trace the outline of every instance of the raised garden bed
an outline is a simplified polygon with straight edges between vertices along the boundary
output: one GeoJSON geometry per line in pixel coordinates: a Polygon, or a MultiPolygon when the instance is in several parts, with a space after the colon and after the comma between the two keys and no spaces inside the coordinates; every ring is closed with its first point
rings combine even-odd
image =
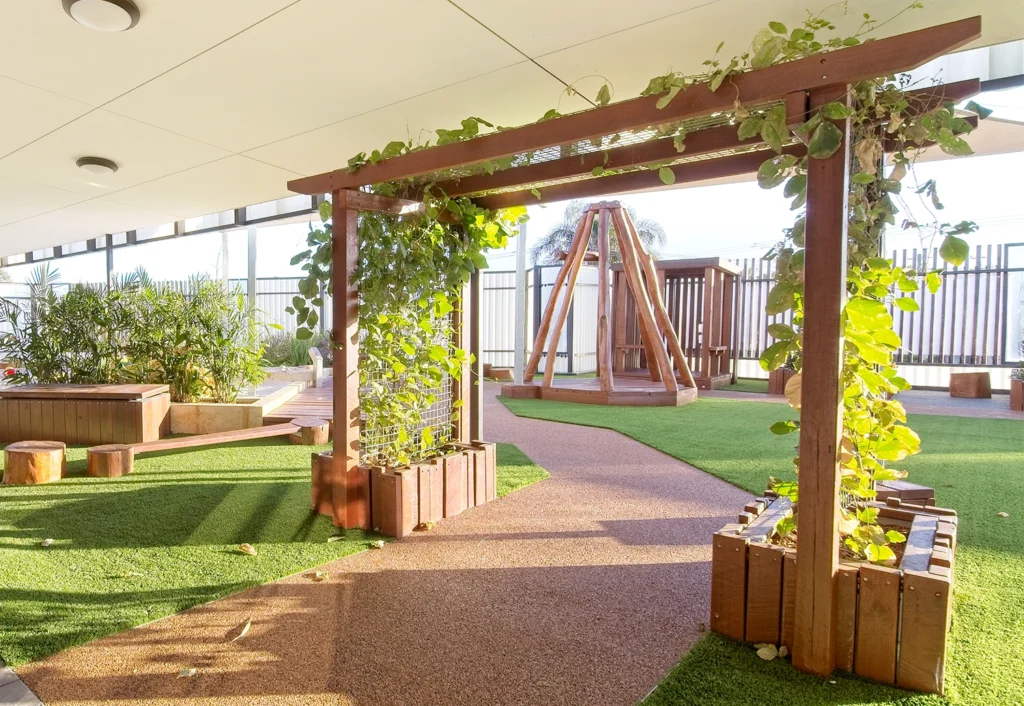
{"type": "MultiPolygon", "coordinates": [[[[901,504],[895,497],[879,507],[879,524],[903,526],[908,539],[898,568],[841,560],[836,580],[837,614],[836,655],[837,668],[875,681],[927,692],[942,693],[947,640],[952,610],[953,556],[956,543],[957,516],[954,510],[901,504]]],[[[796,594],[797,551],[767,542],[776,522],[791,508],[788,498],[761,497],[748,504],[735,523],[727,525],[714,535],[712,562],[711,629],[736,640],[785,646],[792,651],[796,594]]]]}
{"type": "Polygon", "coordinates": [[[768,385],[768,394],[775,395],[781,395],[785,394],[785,387],[788,381],[796,374],[795,370],[788,368],[778,368],[769,372],[768,385]]]}
{"type": "Polygon", "coordinates": [[[31,440],[59,441],[69,444],[141,443],[155,440],[167,435],[170,430],[170,397],[167,385],[139,385],[129,384],[95,385],[64,384],[60,385],[26,385],[7,387],[0,391],[0,442],[31,440]]]}
{"type": "Polygon", "coordinates": [[[469,444],[455,444],[449,453],[406,467],[394,468],[360,466],[340,479],[333,478],[332,452],[312,454],[312,506],[317,513],[333,515],[344,527],[365,527],[388,536],[404,537],[418,528],[425,529],[465,510],[495,499],[497,495],[495,445],[487,442],[473,442],[469,444]]]}
{"type": "Polygon", "coordinates": [[[233,403],[195,402],[171,402],[170,407],[170,434],[206,434],[260,427],[264,425],[264,418],[293,398],[308,386],[306,381],[281,382],[273,389],[260,396],[241,396],[233,403]]]}

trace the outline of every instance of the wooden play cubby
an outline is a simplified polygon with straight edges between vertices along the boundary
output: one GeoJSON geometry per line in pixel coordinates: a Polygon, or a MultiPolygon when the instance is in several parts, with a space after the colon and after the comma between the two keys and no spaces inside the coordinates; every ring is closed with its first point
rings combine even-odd
{"type": "MultiPolygon", "coordinates": [[[[841,560],[836,580],[836,668],[884,683],[927,692],[942,693],[947,641],[952,611],[952,590],[958,518],[954,510],[905,504],[893,497],[885,504],[878,503],[880,523],[900,526],[907,537],[906,549],[898,568],[841,560]]],[[[736,522],[725,526],[713,536],[712,563],[711,629],[736,640],[777,645],[793,650],[796,597],[797,551],[767,542],[775,524],[792,508],[789,499],[765,496],[748,503],[736,522]]]]}

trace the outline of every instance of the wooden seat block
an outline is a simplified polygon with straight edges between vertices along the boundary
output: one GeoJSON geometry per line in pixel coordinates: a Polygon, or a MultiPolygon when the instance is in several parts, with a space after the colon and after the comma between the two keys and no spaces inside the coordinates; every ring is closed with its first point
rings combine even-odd
{"type": "Polygon", "coordinates": [[[124,444],[109,444],[92,447],[87,450],[87,475],[91,477],[108,478],[119,477],[131,473],[133,469],[134,453],[132,446],[124,444]]]}
{"type": "Polygon", "coordinates": [[[330,425],[328,421],[320,418],[304,417],[294,419],[291,423],[299,427],[297,431],[289,437],[292,443],[303,445],[319,445],[327,443],[330,435],[330,425]]]}
{"type": "Polygon", "coordinates": [[[973,372],[969,373],[950,373],[949,393],[951,397],[972,398],[991,398],[991,380],[989,372],[973,372]]]}
{"type": "Polygon", "coordinates": [[[3,479],[3,484],[40,484],[58,481],[66,475],[65,443],[57,441],[20,441],[7,446],[5,450],[5,469],[3,479]]]}

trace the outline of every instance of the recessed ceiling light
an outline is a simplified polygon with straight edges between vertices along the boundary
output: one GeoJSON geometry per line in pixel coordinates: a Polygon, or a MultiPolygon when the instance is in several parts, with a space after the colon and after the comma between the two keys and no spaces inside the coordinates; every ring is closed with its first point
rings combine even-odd
{"type": "Polygon", "coordinates": [[[76,165],[83,170],[92,175],[97,176],[103,176],[115,173],[118,169],[118,165],[114,162],[105,158],[95,157],[83,157],[77,160],[76,165]]]}
{"type": "Polygon", "coordinates": [[[119,32],[132,28],[138,23],[140,15],[139,9],[132,0],[63,0],[63,6],[68,15],[81,25],[98,31],[113,32],[119,32]]]}

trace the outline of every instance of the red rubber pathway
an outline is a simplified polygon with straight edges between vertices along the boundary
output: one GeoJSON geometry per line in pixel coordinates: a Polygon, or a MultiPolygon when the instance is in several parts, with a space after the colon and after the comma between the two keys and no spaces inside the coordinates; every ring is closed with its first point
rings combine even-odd
{"type": "Polygon", "coordinates": [[[516,418],[493,398],[497,386],[487,386],[486,438],[516,443],[553,477],[443,523],[435,530],[328,564],[330,581],[316,584],[306,574],[258,587],[163,620],[60,653],[19,670],[23,679],[46,704],[188,704],[198,706],[237,704],[356,704],[360,706],[507,705],[627,706],[642,699],[700,636],[700,624],[707,623],[712,533],[733,518],[748,494],[612,431],[516,418]],[[225,637],[251,616],[253,626],[247,636],[231,644],[225,637]],[[196,667],[195,677],[178,679],[179,669],[196,667]]]}

